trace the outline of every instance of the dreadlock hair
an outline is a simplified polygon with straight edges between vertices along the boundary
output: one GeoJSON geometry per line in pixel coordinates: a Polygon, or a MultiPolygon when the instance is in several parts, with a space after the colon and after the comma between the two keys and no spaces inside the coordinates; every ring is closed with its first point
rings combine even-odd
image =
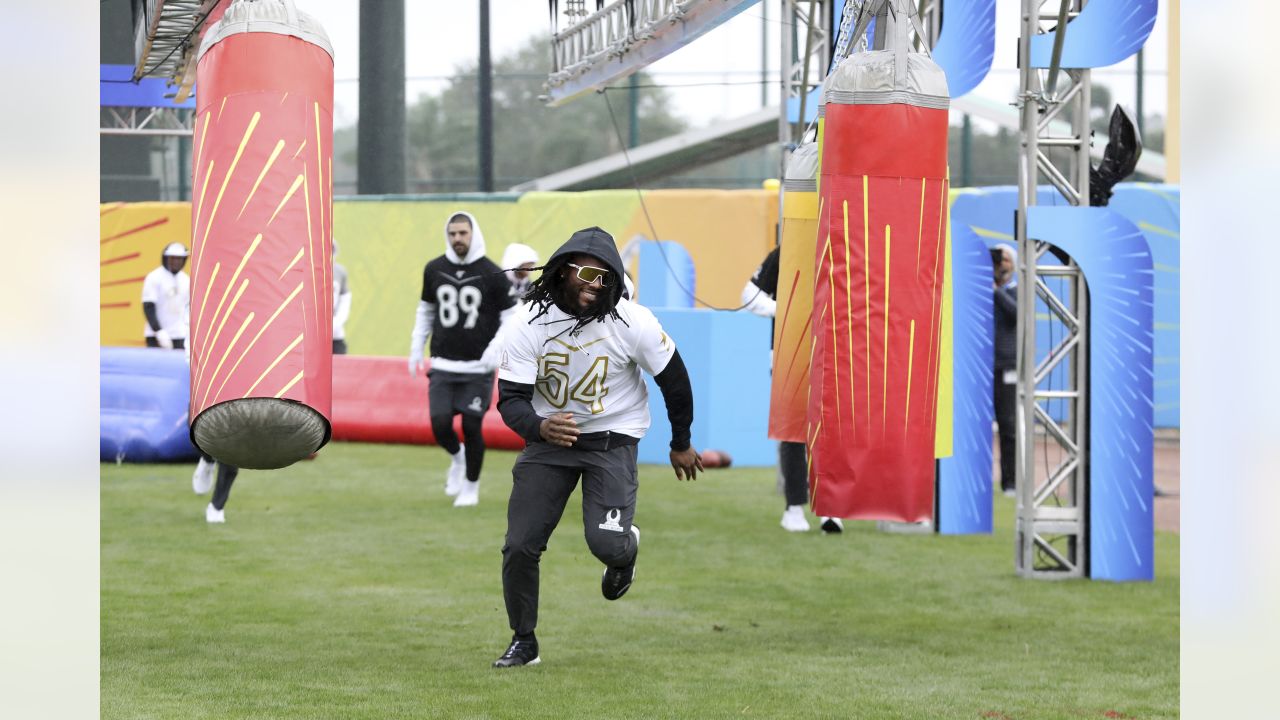
{"type": "Polygon", "coordinates": [[[571,254],[563,254],[552,258],[545,266],[530,271],[541,270],[541,275],[531,283],[530,288],[522,298],[523,302],[531,303],[537,310],[530,319],[531,323],[547,313],[553,304],[558,305],[576,320],[573,326],[566,329],[571,335],[593,322],[603,322],[610,317],[626,324],[616,311],[617,304],[622,295],[622,281],[611,273],[611,284],[604,286],[606,291],[585,309],[580,311],[570,310],[571,304],[563,301],[566,283],[565,272],[571,254]]]}

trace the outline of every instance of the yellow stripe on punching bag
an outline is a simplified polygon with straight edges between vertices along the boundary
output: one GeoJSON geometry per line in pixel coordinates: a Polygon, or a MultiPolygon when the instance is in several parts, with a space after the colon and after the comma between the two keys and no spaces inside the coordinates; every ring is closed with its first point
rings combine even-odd
{"type": "Polygon", "coordinates": [[[332,337],[332,126],[333,62],[331,45],[318,22],[295,8],[292,0],[234,2],[205,35],[197,57],[197,138],[192,175],[199,180],[193,188],[191,309],[191,434],[194,445],[223,463],[252,469],[282,468],[317,451],[330,437],[332,337]]]}

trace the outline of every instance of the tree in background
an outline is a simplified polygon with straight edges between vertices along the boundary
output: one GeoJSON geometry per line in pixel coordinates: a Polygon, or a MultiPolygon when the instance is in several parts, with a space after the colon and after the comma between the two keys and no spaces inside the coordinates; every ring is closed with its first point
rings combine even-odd
{"type": "MultiPolygon", "coordinates": [[[[618,127],[616,133],[603,94],[593,92],[558,108],[548,108],[539,100],[547,74],[550,40],[545,36],[529,40],[521,49],[494,62],[493,92],[495,181],[499,190],[618,152],[630,134],[628,81],[624,79],[608,92],[618,127]]],[[[478,123],[476,66],[471,62],[456,69],[446,88],[437,94],[421,94],[407,109],[407,187],[413,193],[474,191],[478,183],[478,123]]],[[[949,127],[952,182],[959,188],[963,175],[975,186],[1015,184],[1019,145],[1017,132],[1006,129],[991,130],[975,125],[970,140],[970,166],[963,169],[961,157],[962,133],[958,126],[949,127]]],[[[667,177],[648,181],[644,187],[758,188],[763,179],[777,177],[778,147],[770,145],[667,177]]],[[[638,73],[638,143],[652,142],[685,130],[689,124],[673,113],[669,90],[656,85],[648,74],[638,73]]],[[[355,192],[355,126],[335,128],[335,192],[340,195],[355,192]]],[[[1092,96],[1095,142],[1105,143],[1106,122],[1112,102],[1108,86],[1094,82],[1092,96]]],[[[1164,117],[1148,114],[1143,145],[1156,152],[1163,150],[1164,117]]],[[[1131,180],[1150,180],[1137,174],[1131,180]]]]}
{"type": "MultiPolygon", "coordinates": [[[[549,37],[534,38],[515,53],[493,62],[494,174],[497,187],[504,188],[621,151],[629,132],[629,93],[624,90],[608,91],[618,129],[616,133],[603,95],[594,92],[557,108],[548,108],[539,99],[547,76],[549,37]]],[[[450,192],[475,190],[478,174],[478,122],[476,66],[469,64],[457,69],[447,88],[438,95],[423,94],[409,107],[407,119],[409,189],[418,192],[450,192]]],[[[684,130],[686,123],[672,113],[668,91],[659,87],[640,87],[638,94],[638,142],[650,142],[684,130]]],[[[637,83],[642,86],[653,85],[648,76],[641,73],[637,83]]]]}

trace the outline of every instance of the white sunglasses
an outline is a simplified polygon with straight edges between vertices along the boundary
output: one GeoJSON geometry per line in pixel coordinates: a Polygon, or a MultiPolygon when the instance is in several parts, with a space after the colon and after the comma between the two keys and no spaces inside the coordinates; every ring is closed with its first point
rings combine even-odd
{"type": "Polygon", "coordinates": [[[576,269],[576,274],[578,279],[590,285],[599,279],[602,287],[609,283],[610,270],[592,266],[567,263],[568,267],[576,269]]]}

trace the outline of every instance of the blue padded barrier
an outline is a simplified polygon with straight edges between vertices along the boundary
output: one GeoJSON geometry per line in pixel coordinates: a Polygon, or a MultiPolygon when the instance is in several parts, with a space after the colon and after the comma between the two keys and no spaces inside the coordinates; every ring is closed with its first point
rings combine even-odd
{"type": "MultiPolygon", "coordinates": [[[[776,443],[767,439],[770,386],[770,320],[743,312],[735,313],[673,308],[651,308],[666,332],[674,341],[688,370],[694,394],[693,446],[700,451],[710,449],[726,452],[730,455],[734,466],[772,466],[776,464],[776,443]]],[[[639,462],[669,465],[670,427],[661,393],[646,373],[652,425],[637,449],[639,462]]]]}
{"type": "MultiPolygon", "coordinates": [[[[1180,427],[1179,347],[1180,343],[1180,194],[1178,186],[1141,183],[1118,184],[1108,207],[1137,226],[1148,242],[1154,265],[1155,397],[1155,426],[1165,428],[1180,427]]],[[[1017,188],[1009,186],[972,188],[956,199],[951,208],[952,232],[967,228],[991,245],[998,243],[1013,244],[1013,221],[1017,200],[1017,188]]],[[[1050,327],[1048,311],[1042,301],[1037,301],[1037,353],[1043,357],[1052,341],[1063,337],[1061,326],[1050,327]]],[[[1063,389],[1069,365],[1065,363],[1041,384],[1041,389],[1063,389]]],[[[1038,195],[1039,206],[1061,206],[1066,202],[1055,190],[1043,186],[1038,195]]],[[[1048,407],[1050,415],[1060,420],[1065,417],[1065,403],[1054,401],[1048,407]]],[[[1062,279],[1046,278],[1045,282],[1059,292],[1065,287],[1062,279]]],[[[1057,264],[1050,254],[1042,260],[1047,264],[1057,264]]]]}
{"type": "Polygon", "coordinates": [[[190,440],[188,431],[189,369],[183,352],[146,348],[101,347],[100,360],[100,457],[101,461],[156,462],[195,460],[199,455],[190,440]]]}
{"type": "Polygon", "coordinates": [[[639,254],[638,301],[650,308],[693,308],[696,304],[692,293],[696,293],[696,269],[690,254],[680,243],[672,241],[642,242],[639,254]]]}
{"type": "Polygon", "coordinates": [[[953,286],[953,341],[954,353],[953,454],[940,459],[936,513],[939,534],[992,533],[992,465],[993,377],[994,373],[992,264],[986,243],[966,225],[956,222],[952,227],[951,255],[953,286]]]}

